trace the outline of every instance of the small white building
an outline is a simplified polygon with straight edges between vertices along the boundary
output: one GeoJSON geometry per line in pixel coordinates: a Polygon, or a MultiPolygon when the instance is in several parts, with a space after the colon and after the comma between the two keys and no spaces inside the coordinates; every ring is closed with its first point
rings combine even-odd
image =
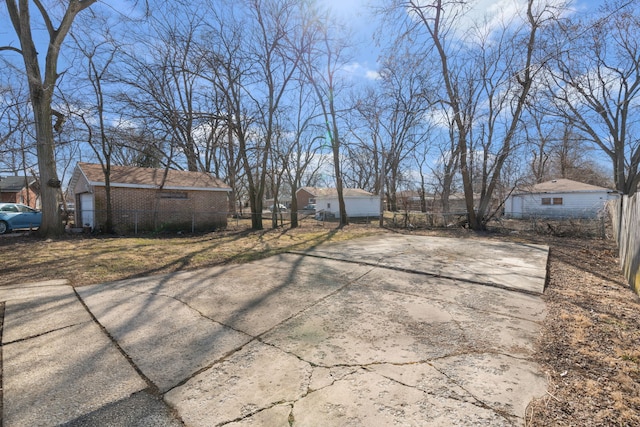
{"type": "MultiPolygon", "coordinates": [[[[379,217],[380,213],[380,197],[361,189],[343,188],[343,194],[347,216],[351,218],[362,217],[379,217]]],[[[324,213],[336,218],[340,218],[340,214],[339,207],[337,189],[316,189],[314,193],[315,197],[316,213],[324,213]]]]}
{"type": "Polygon", "coordinates": [[[556,179],[528,187],[518,188],[512,195],[508,197],[505,203],[505,216],[513,218],[523,218],[535,216],[550,218],[594,218],[604,211],[607,201],[619,198],[617,191],[566,179],[556,179]]]}

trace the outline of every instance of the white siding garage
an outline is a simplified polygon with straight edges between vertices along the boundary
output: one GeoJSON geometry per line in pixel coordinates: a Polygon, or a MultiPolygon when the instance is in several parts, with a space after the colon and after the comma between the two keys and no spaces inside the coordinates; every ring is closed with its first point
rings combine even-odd
{"type": "MultiPolygon", "coordinates": [[[[379,217],[380,213],[380,198],[366,191],[358,189],[344,189],[343,192],[347,216],[352,218],[361,217],[379,217]]],[[[336,218],[340,218],[339,206],[337,193],[335,190],[331,192],[326,192],[316,196],[316,212],[324,212],[336,218]]]]}
{"type": "Polygon", "coordinates": [[[508,198],[505,203],[505,217],[522,218],[536,216],[550,218],[556,217],[595,218],[603,211],[607,201],[619,198],[618,193],[613,190],[565,179],[557,179],[532,186],[528,188],[522,188],[508,198]]]}

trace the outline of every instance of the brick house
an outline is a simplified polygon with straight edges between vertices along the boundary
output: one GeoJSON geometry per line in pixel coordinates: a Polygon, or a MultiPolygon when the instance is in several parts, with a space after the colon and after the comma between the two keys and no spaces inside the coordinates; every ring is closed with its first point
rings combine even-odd
{"type": "MultiPolygon", "coordinates": [[[[130,166],[112,166],[110,176],[111,198],[114,230],[121,233],[158,230],[203,231],[226,227],[228,210],[228,194],[232,189],[221,180],[208,173],[134,167],[130,166]]],[[[102,229],[106,221],[106,197],[104,172],[99,164],[78,163],[70,181],[69,188],[75,199],[75,225],[95,229],[102,229]]]]}
{"type": "Polygon", "coordinates": [[[0,177],[0,202],[7,203],[20,203],[36,209],[40,208],[39,186],[36,178],[32,176],[6,176],[4,177],[0,177]]]}

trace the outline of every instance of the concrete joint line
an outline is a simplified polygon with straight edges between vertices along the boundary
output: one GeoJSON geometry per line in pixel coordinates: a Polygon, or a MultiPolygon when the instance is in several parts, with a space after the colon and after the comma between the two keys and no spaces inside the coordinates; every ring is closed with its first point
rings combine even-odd
{"type": "Polygon", "coordinates": [[[98,320],[91,311],[77,291],[74,286],[73,290],[78,300],[96,324],[115,347],[141,378],[146,382],[149,393],[155,396],[161,396],[159,389],[142,371],[108,331],[98,320]]]}
{"type": "Polygon", "coordinates": [[[402,267],[398,267],[386,265],[380,265],[379,261],[375,263],[371,262],[347,260],[345,259],[339,259],[323,255],[311,254],[293,251],[285,253],[306,256],[359,265],[369,266],[377,268],[390,270],[419,275],[450,280],[454,282],[462,282],[500,289],[528,295],[541,296],[541,294],[537,292],[524,289],[516,289],[496,283],[485,282],[439,274],[420,271],[402,267]]]}
{"type": "Polygon", "coordinates": [[[89,323],[89,321],[84,321],[86,322],[81,322],[73,324],[67,325],[57,328],[53,329],[37,334],[25,337],[8,342],[1,345],[4,346],[13,344],[23,342],[50,334],[56,332],[84,324],[89,323]]]}
{"type": "MultiPolygon", "coordinates": [[[[457,302],[451,301],[433,296],[431,295],[427,296],[410,292],[402,291],[395,289],[388,289],[387,292],[394,293],[405,296],[408,296],[416,298],[422,298],[439,302],[459,306],[457,307],[469,308],[469,306],[464,305],[457,302]]],[[[537,321],[533,320],[523,317],[504,312],[494,311],[476,307],[472,307],[474,311],[508,317],[514,319],[537,324],[541,324],[543,321],[537,321]]],[[[458,322],[454,320],[457,326],[460,326],[458,322]]],[[[542,295],[535,295],[540,297],[542,295]]],[[[448,312],[445,308],[444,310],[448,312]]]]}

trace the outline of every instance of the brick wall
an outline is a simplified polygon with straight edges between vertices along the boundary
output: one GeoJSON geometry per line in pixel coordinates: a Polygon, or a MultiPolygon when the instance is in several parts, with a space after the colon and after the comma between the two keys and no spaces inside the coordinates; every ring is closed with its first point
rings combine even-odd
{"type": "Polygon", "coordinates": [[[0,192],[0,202],[13,203],[21,203],[25,205],[29,206],[35,209],[39,207],[38,204],[38,197],[36,193],[30,188],[26,188],[18,192],[0,192]]]}
{"type": "Polygon", "coordinates": [[[303,189],[301,189],[297,191],[296,195],[297,205],[298,209],[302,209],[309,204],[309,199],[315,199],[315,196],[307,191],[303,189]]]}
{"type": "MultiPolygon", "coordinates": [[[[114,229],[118,232],[126,233],[138,231],[176,230],[189,231],[193,230],[203,231],[227,227],[228,199],[227,192],[213,191],[187,191],[142,189],[113,187],[111,191],[114,229]]],[[[103,228],[106,220],[106,193],[104,187],[99,187],[94,190],[96,217],[96,227],[103,228]]]]}

